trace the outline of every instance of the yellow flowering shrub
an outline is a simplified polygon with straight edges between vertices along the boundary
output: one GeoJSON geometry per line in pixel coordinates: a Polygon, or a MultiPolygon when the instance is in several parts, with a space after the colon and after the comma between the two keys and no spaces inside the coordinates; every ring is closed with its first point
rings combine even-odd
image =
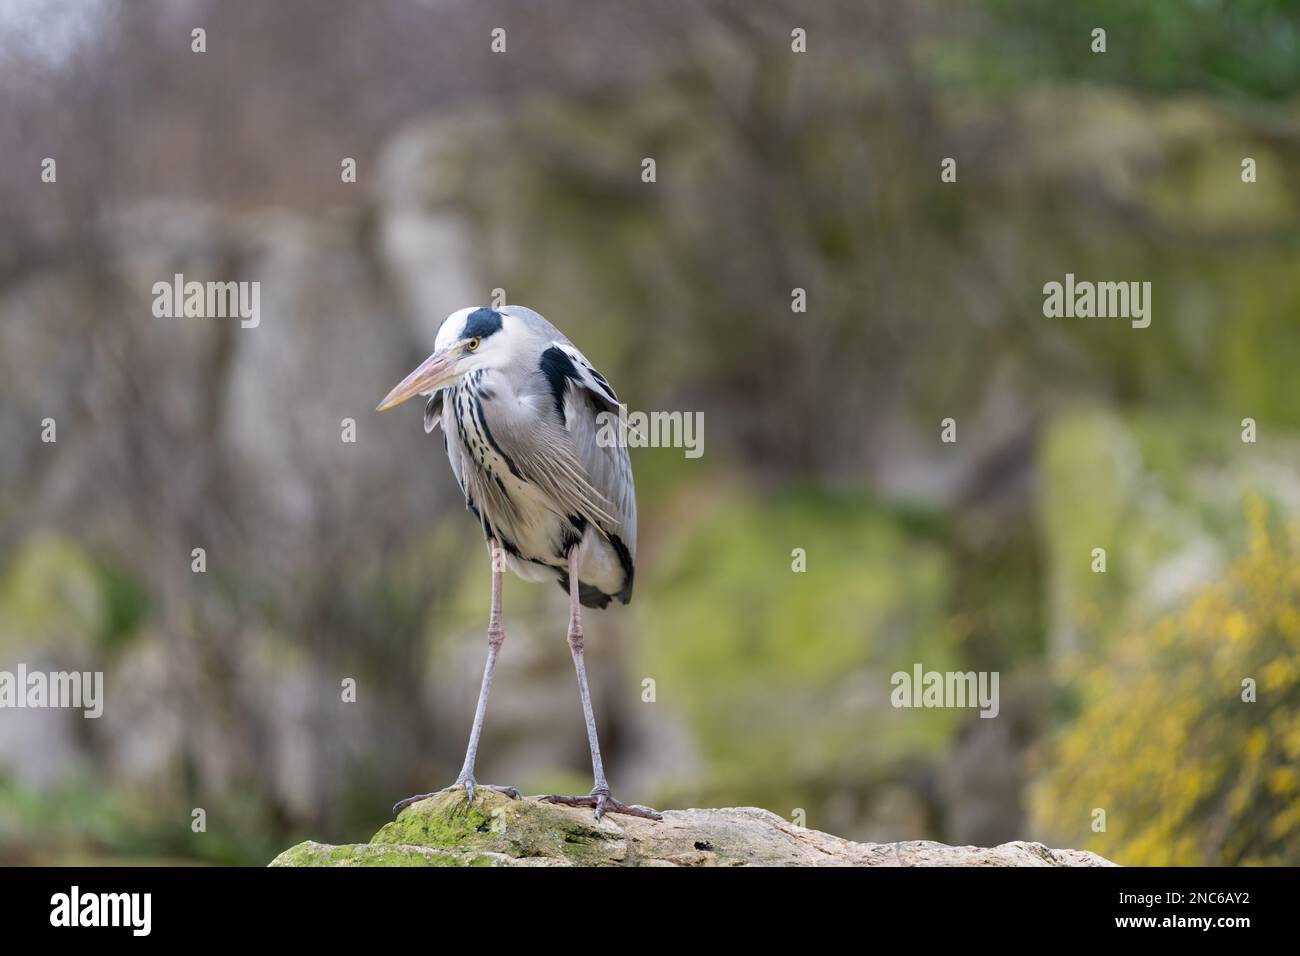
{"type": "Polygon", "coordinates": [[[1042,753],[1039,780],[1031,800],[1038,829],[1067,845],[1087,847],[1125,865],[1187,865],[1300,864],[1300,527],[1284,532],[1268,529],[1261,505],[1250,509],[1250,545],[1220,579],[1202,587],[1182,610],[1141,631],[1121,635],[1098,657],[1072,667],[1069,682],[1078,711],[1042,753]]]}

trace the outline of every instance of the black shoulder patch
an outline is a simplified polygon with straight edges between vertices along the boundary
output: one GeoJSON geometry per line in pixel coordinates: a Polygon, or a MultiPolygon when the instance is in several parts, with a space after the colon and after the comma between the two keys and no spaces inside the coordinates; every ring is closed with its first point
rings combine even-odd
{"type": "Polygon", "coordinates": [[[539,369],[548,381],[553,397],[558,415],[562,423],[567,424],[564,409],[564,397],[568,380],[578,380],[578,374],[568,354],[557,346],[551,346],[542,353],[539,364],[539,369]]]}
{"type": "Polygon", "coordinates": [[[484,307],[471,312],[466,319],[463,335],[469,337],[485,338],[502,329],[502,318],[500,313],[492,309],[484,307]]]}

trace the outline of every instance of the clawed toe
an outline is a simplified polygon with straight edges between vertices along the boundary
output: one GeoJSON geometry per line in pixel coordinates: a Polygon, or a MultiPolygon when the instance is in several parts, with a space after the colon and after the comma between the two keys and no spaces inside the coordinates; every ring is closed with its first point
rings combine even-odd
{"type": "Polygon", "coordinates": [[[598,823],[607,812],[612,812],[655,820],[663,820],[662,814],[651,808],[634,804],[625,804],[609,795],[607,791],[596,791],[586,796],[567,796],[551,794],[538,797],[540,801],[569,806],[593,808],[598,823]]]}
{"type": "Polygon", "coordinates": [[[409,797],[402,800],[395,804],[392,811],[395,816],[414,803],[457,789],[465,789],[467,797],[467,805],[473,804],[476,789],[486,789],[506,795],[513,799],[522,799],[522,794],[518,789],[512,786],[503,786],[488,784],[480,784],[471,779],[465,779],[441,790],[409,797]]]}
{"type": "Polygon", "coordinates": [[[429,793],[416,795],[408,797],[395,803],[392,809],[394,817],[399,814],[410,805],[435,796],[444,791],[438,791],[429,793]]]}

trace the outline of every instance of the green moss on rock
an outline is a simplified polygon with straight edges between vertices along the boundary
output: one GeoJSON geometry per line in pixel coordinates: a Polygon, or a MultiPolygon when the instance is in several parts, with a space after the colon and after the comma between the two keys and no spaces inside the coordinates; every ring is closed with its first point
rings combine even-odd
{"type": "Polygon", "coordinates": [[[270,865],[278,867],[394,867],[489,866],[501,865],[493,854],[466,854],[439,851],[431,848],[416,846],[361,844],[335,846],[308,841],[291,848],[278,856],[270,865]]]}
{"type": "Polygon", "coordinates": [[[1028,866],[1104,865],[1108,862],[1085,852],[1049,850],[1036,844],[1013,843],[990,849],[952,847],[920,841],[890,844],[860,844],[794,825],[768,811],[754,808],[666,811],[662,822],[610,813],[598,824],[591,809],[556,806],[531,798],[515,800],[489,790],[476,795],[474,807],[466,807],[464,791],[453,791],[413,805],[379,831],[370,844],[337,846],[306,842],[283,852],[271,866],[727,866],[927,865],[1028,866]]]}
{"type": "Polygon", "coordinates": [[[578,810],[532,800],[515,800],[491,790],[477,791],[473,807],[468,805],[464,791],[457,790],[435,796],[406,808],[395,821],[385,825],[371,840],[374,845],[414,845],[467,852],[480,851],[503,853],[514,858],[546,858],[582,865],[618,862],[625,852],[623,831],[607,818],[597,825],[591,810],[578,810]]]}

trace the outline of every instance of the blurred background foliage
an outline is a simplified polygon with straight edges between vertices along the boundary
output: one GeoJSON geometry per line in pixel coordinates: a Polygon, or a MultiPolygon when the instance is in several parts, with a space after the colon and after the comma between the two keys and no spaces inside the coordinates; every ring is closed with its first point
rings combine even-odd
{"type": "MultiPolygon", "coordinates": [[[[0,710],[0,862],[127,860],[262,863],[292,841],[366,839],[397,797],[449,783],[459,765],[482,667],[487,555],[415,410],[374,417],[374,403],[428,351],[442,316],[501,290],[564,328],[635,409],[703,411],[705,455],[634,449],[641,519],[636,601],[588,620],[593,691],[615,792],[658,806],[758,804],[850,838],[988,843],[1030,838],[1096,850],[1122,863],[1297,863],[1297,518],[1300,514],[1300,5],[1282,0],[889,2],[588,4],[385,0],[357,7],[298,0],[13,0],[0,8],[0,489],[0,668],[103,669],[108,703],[99,721],[62,711],[0,710]],[[174,275],[262,282],[262,324],[154,318],[151,286],[174,275]],[[1001,714],[889,707],[890,674],[913,666],[1000,672],[1001,714]],[[1042,286],[1064,277],[1152,282],[1153,324],[1042,317],[1042,286]],[[940,183],[940,160],[958,158],[958,183],[940,183]],[[45,156],[58,159],[58,184],[38,181],[45,156]],[[357,159],[358,183],[339,182],[342,158],[357,159]],[[791,28],[807,30],[808,53],[790,53],[791,28]],[[496,26],[508,29],[505,56],[487,49],[496,26]],[[192,548],[207,550],[207,574],[190,572],[192,548]],[[207,29],[207,53],[190,52],[193,27],[207,29]],[[640,182],[642,158],[656,159],[657,183],[640,182]],[[957,444],[938,440],[946,417],[957,420],[957,444]],[[807,290],[807,313],[791,312],[792,288],[807,290]],[[357,420],[356,444],[340,441],[342,419],[357,420]],[[1258,161],[1258,182],[1240,180],[1245,156],[1258,161]],[[1090,52],[1096,26],[1107,29],[1107,53],[1090,52]],[[1245,417],[1256,419],[1258,443],[1240,441],[1245,417]],[[57,444],[40,441],[45,417],[57,421],[57,444]]],[[[560,590],[506,582],[507,636],[481,750],[479,778],[538,791],[589,787],[586,746],[566,647],[560,590]]]]}
{"type": "Polygon", "coordinates": [[[1102,661],[1090,660],[1067,672],[1079,695],[1043,763],[1045,771],[1034,802],[1045,825],[1088,841],[1106,855],[1138,865],[1287,865],[1300,855],[1300,553],[1300,532],[1294,524],[1289,535],[1269,529],[1262,502],[1252,501],[1254,524],[1248,551],[1233,560],[1220,579],[1197,590],[1180,610],[1119,636],[1102,661]],[[1088,837],[1095,808],[1124,808],[1118,818],[1107,813],[1104,829],[1088,837]],[[1119,774],[1109,760],[1128,769],[1119,774]]]}

